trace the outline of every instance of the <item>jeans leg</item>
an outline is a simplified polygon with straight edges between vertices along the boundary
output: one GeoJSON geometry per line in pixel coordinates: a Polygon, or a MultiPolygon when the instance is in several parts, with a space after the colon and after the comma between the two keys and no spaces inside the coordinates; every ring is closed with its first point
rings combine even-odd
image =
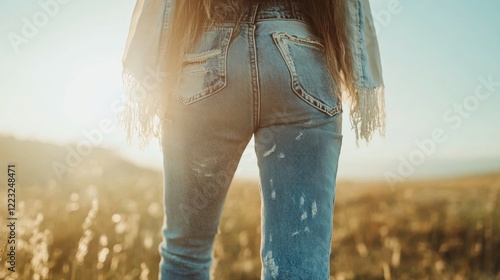
{"type": "Polygon", "coordinates": [[[285,279],[289,280],[300,279],[329,279],[330,256],[337,169],[342,137],[341,132],[341,113],[332,117],[314,118],[306,122],[283,124],[276,124],[260,128],[255,135],[255,147],[260,173],[260,183],[262,190],[262,242],[261,253],[263,266],[262,279],[285,279]]]}
{"type": "MultiPolygon", "coordinates": [[[[165,124],[162,142],[164,161],[164,197],[165,217],[163,232],[164,239],[160,246],[161,259],[160,264],[160,279],[176,280],[180,279],[195,280],[201,279],[208,280],[212,261],[212,249],[227,191],[244,150],[253,135],[254,111],[255,100],[252,91],[252,82],[249,67],[241,67],[249,64],[247,32],[244,25],[241,34],[234,38],[227,51],[227,85],[216,93],[186,106],[171,96],[167,108],[165,118],[170,120],[165,124]]],[[[192,86],[197,86],[195,78],[192,86]]],[[[211,64],[206,67],[216,67],[211,64]]],[[[207,38],[215,35],[211,33],[207,38]]]]}
{"type": "Polygon", "coordinates": [[[220,114],[229,110],[221,110],[216,103],[225,96],[217,96],[203,104],[188,106],[172,114],[172,122],[166,125],[162,146],[164,155],[164,207],[166,218],[164,222],[163,233],[164,239],[160,246],[161,259],[160,266],[160,279],[178,280],[176,279],[208,280],[212,261],[212,247],[219,223],[222,209],[226,195],[241,156],[251,136],[251,132],[241,128],[244,122],[236,117],[218,118],[216,114],[220,114]],[[208,114],[214,118],[205,118],[208,114]]]}

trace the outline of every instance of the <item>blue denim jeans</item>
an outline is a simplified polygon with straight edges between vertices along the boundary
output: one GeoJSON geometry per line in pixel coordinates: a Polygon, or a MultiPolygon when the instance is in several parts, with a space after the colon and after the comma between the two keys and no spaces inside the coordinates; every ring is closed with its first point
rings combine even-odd
{"type": "Polygon", "coordinates": [[[232,22],[218,24],[206,29],[199,42],[186,57],[179,86],[170,96],[165,116],[162,143],[164,158],[164,196],[165,218],[163,230],[164,239],[160,246],[160,279],[209,279],[214,238],[217,233],[222,210],[228,189],[243,152],[253,135],[260,179],[262,227],[261,237],[262,279],[329,279],[330,256],[337,169],[342,140],[341,127],[342,105],[332,90],[332,82],[327,73],[322,40],[316,37],[311,26],[298,4],[273,0],[267,2],[253,3],[247,8],[237,33],[232,22]]]}

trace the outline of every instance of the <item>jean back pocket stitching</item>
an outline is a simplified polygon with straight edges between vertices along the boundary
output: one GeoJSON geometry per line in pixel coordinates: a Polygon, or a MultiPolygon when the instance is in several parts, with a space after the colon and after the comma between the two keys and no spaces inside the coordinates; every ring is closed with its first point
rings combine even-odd
{"type": "Polygon", "coordinates": [[[198,63],[201,67],[190,70],[183,69],[183,76],[196,76],[205,75],[211,72],[215,75],[217,75],[217,78],[213,84],[204,86],[198,91],[192,94],[188,97],[184,97],[178,94],[178,89],[173,93],[174,97],[186,105],[190,104],[212,95],[223,89],[227,84],[227,54],[231,37],[233,32],[233,27],[218,27],[208,31],[224,32],[221,42],[218,45],[219,48],[214,49],[195,54],[187,54],[185,61],[188,62],[198,63]],[[217,69],[210,69],[206,67],[206,63],[213,58],[218,60],[218,65],[217,69]],[[215,57],[220,56],[219,59],[215,57]]]}
{"type": "Polygon", "coordinates": [[[301,85],[298,79],[298,75],[288,45],[286,41],[291,41],[302,45],[314,47],[322,51],[325,47],[321,43],[312,38],[303,37],[303,38],[282,32],[274,32],[272,36],[277,47],[289,69],[291,77],[293,91],[302,99],[317,109],[331,116],[336,114],[341,111],[341,107],[337,101],[336,106],[330,106],[319,100],[307,92],[301,85]]]}

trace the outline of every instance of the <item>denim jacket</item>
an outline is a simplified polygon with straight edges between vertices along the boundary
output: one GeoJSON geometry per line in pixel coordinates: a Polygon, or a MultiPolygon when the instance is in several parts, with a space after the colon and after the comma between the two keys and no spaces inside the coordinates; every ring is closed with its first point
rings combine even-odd
{"type": "MultiPolygon", "coordinates": [[[[370,140],[374,131],[379,130],[380,135],[385,135],[385,110],[384,87],[378,43],[371,11],[369,0],[340,0],[346,1],[350,20],[349,25],[351,37],[350,42],[353,55],[356,86],[359,99],[352,103],[350,110],[350,120],[355,131],[357,143],[359,139],[370,140]]],[[[160,91],[160,83],[150,82],[162,80],[165,66],[165,49],[161,43],[168,39],[172,24],[172,12],[175,8],[176,0],[138,0],[135,7],[123,59],[123,74],[125,86],[129,91],[138,86],[149,92],[160,91]]],[[[149,127],[143,127],[141,133],[146,134],[153,128],[149,127]]],[[[159,101],[153,98],[150,102],[152,107],[159,101]]]]}

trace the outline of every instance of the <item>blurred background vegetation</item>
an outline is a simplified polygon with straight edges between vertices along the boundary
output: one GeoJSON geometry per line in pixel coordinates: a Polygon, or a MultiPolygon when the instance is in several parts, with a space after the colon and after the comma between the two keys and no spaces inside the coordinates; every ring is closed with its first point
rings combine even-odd
{"type": "MultiPolygon", "coordinates": [[[[157,279],[159,258],[158,247],[163,216],[162,205],[162,176],[160,172],[139,167],[124,160],[111,151],[96,147],[78,166],[58,180],[53,168],[53,162],[64,162],[72,146],[61,146],[0,136],[1,179],[5,177],[7,163],[15,163],[17,176],[17,257],[16,274],[7,270],[5,250],[1,256],[0,279],[157,279]]],[[[348,181],[338,181],[331,260],[331,279],[500,279],[500,172],[445,180],[408,181],[391,188],[386,184],[348,181]]],[[[260,279],[260,203],[258,181],[234,180],[229,193],[214,251],[215,259],[213,270],[216,279],[260,279]]],[[[6,227],[0,229],[0,244],[4,250],[6,227]]],[[[1,202],[0,219],[6,221],[6,207],[1,202]]],[[[6,199],[5,188],[1,187],[1,197],[6,199]]]]}

